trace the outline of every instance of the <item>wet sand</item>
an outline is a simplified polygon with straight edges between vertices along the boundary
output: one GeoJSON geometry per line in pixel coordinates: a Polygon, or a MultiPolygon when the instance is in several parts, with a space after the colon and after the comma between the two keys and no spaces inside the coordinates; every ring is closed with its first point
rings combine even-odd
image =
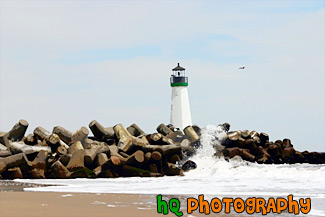
{"type": "MultiPolygon", "coordinates": [[[[168,216],[158,213],[157,214],[156,195],[126,194],[107,194],[85,193],[73,193],[51,192],[24,192],[23,189],[27,187],[38,187],[43,185],[0,180],[0,217],[52,217],[56,216],[73,217],[99,217],[103,216],[122,217],[132,217],[177,216],[173,213],[169,212],[168,216]]],[[[201,214],[196,211],[189,215],[186,212],[186,196],[165,196],[164,194],[163,199],[166,200],[175,197],[181,201],[183,216],[195,217],[208,215],[201,214]]],[[[238,215],[220,213],[216,214],[213,213],[208,216],[225,216],[229,217],[238,216],[238,215]]]]}
{"type": "MultiPolygon", "coordinates": [[[[74,217],[99,217],[103,216],[122,217],[138,217],[169,216],[177,216],[170,212],[168,215],[158,214],[156,210],[156,203],[155,205],[156,196],[154,195],[117,194],[96,194],[74,193],[59,193],[37,192],[0,192],[0,217],[49,217],[57,216],[74,217]]],[[[195,211],[192,215],[188,215],[185,210],[183,210],[184,216],[207,216],[205,215],[201,215],[195,211]]],[[[234,215],[217,214],[219,215],[213,214],[209,216],[226,216],[230,217],[234,215]]]]}
{"type": "Polygon", "coordinates": [[[155,197],[148,195],[107,194],[93,194],[71,193],[58,193],[36,192],[0,192],[0,216],[35,217],[60,216],[74,216],[78,217],[87,216],[91,216],[95,217],[100,216],[117,216],[115,217],[124,216],[159,216],[156,212],[156,207],[153,203],[155,197]]]}

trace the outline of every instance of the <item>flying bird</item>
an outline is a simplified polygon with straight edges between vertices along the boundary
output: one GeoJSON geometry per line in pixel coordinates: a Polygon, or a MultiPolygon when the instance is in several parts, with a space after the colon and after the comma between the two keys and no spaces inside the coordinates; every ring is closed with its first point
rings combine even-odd
{"type": "Polygon", "coordinates": [[[239,67],[239,69],[245,69],[244,65],[243,67],[239,67]]]}

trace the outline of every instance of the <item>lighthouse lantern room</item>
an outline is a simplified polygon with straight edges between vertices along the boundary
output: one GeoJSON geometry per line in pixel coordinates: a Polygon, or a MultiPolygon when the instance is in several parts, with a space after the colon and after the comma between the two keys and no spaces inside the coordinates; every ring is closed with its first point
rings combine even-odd
{"type": "Polygon", "coordinates": [[[178,62],[178,66],[171,70],[173,71],[173,72],[170,79],[170,83],[172,88],[171,107],[171,123],[173,126],[182,130],[186,127],[193,124],[192,123],[190,109],[188,93],[187,87],[188,85],[188,77],[185,76],[185,68],[181,67],[178,62]]]}

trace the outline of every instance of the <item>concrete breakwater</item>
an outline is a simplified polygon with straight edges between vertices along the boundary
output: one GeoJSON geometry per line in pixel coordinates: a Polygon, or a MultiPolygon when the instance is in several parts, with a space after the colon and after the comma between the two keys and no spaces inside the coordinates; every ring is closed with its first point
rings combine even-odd
{"type": "MultiPolygon", "coordinates": [[[[234,158],[232,157],[241,158],[247,161],[260,163],[261,164],[289,164],[300,163],[321,164],[325,164],[325,153],[312,152],[306,151],[296,151],[290,139],[286,138],[281,140],[271,141],[269,139],[269,134],[262,132],[250,131],[246,130],[240,131],[235,131],[227,132],[226,138],[222,140],[220,144],[215,146],[217,150],[216,155],[219,156],[223,156],[227,158],[234,158]]],[[[226,126],[227,129],[227,123],[226,126]]]]}
{"type": "MultiPolygon", "coordinates": [[[[96,121],[92,121],[88,126],[94,136],[89,136],[89,130],[84,126],[73,132],[59,126],[54,127],[51,133],[42,127],[36,127],[32,134],[25,135],[29,123],[21,119],[9,132],[0,132],[0,179],[30,178],[103,178],[126,177],[138,176],[143,177],[154,177],[168,175],[180,175],[189,170],[196,168],[196,164],[190,158],[200,146],[201,128],[196,125],[186,127],[183,131],[176,129],[170,125],[160,124],[157,128],[155,133],[146,133],[135,123],[126,128],[120,123],[112,127],[105,127],[96,121]]],[[[289,139],[279,140],[271,143],[267,134],[254,131],[229,131],[230,125],[226,123],[219,126],[225,136],[221,138],[215,138],[214,148],[216,157],[233,158],[241,158],[252,162],[265,163],[325,163],[324,154],[313,152],[299,152],[295,150],[289,139]]]]}

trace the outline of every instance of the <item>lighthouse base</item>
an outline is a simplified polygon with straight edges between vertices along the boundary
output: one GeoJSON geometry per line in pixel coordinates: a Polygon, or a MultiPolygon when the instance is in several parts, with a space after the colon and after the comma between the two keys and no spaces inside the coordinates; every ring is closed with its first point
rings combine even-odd
{"type": "Polygon", "coordinates": [[[175,86],[177,87],[172,87],[171,108],[171,123],[173,126],[182,130],[189,125],[192,125],[192,122],[190,110],[189,100],[187,87],[185,86],[175,86]]]}

